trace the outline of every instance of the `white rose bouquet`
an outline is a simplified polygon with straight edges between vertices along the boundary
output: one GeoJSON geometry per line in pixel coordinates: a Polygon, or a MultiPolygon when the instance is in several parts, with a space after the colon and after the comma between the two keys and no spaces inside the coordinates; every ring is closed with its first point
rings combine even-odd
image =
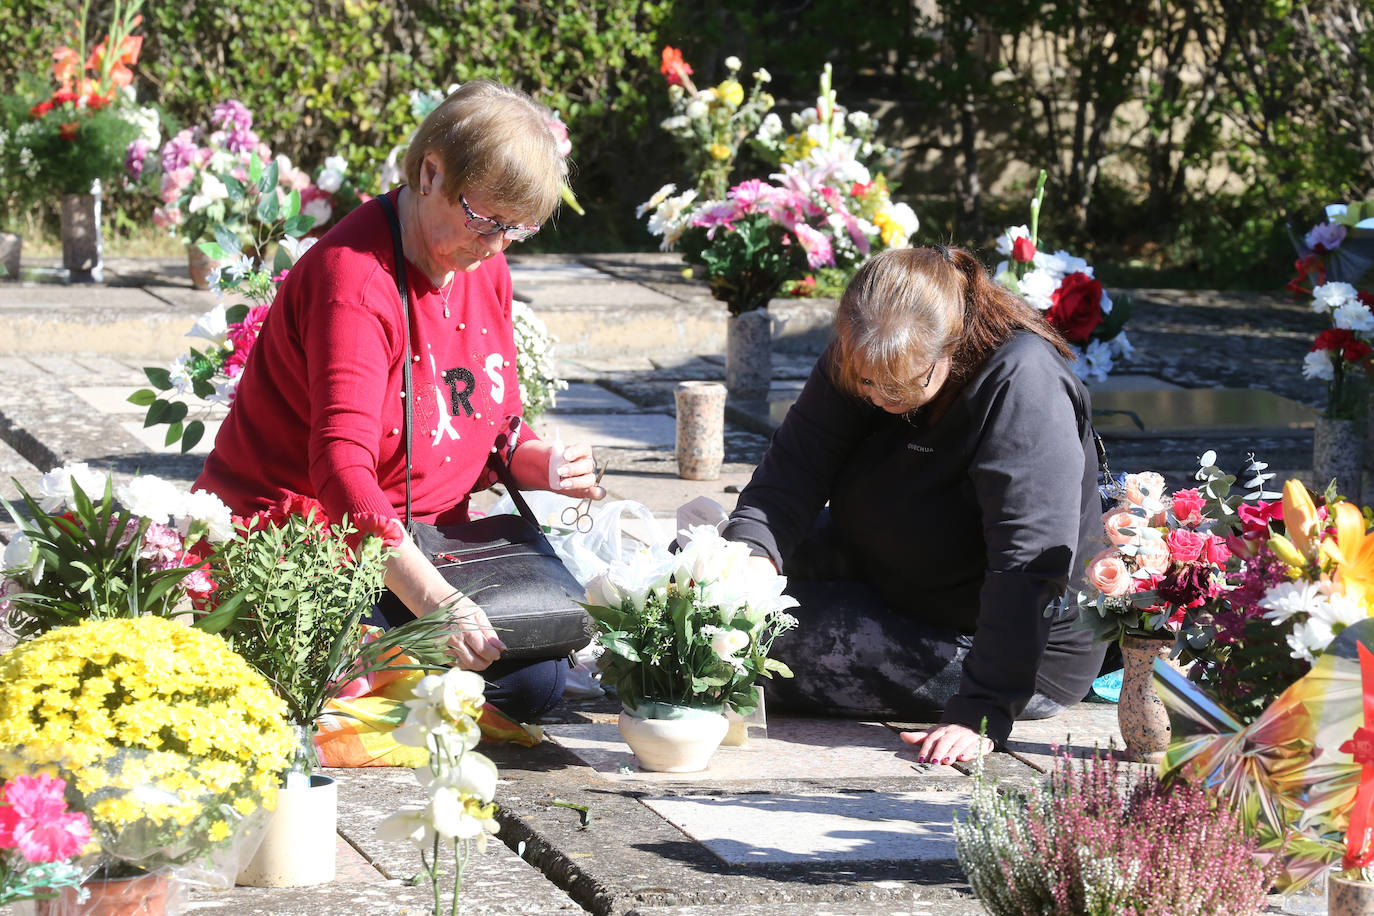
{"type": "Polygon", "coordinates": [[[682,548],[676,556],[658,547],[644,548],[590,582],[585,606],[597,625],[599,643],[604,649],[602,683],[615,686],[623,704],[632,712],[651,702],[718,710],[725,706],[746,716],[757,704],[754,688],[756,677],[793,676],[785,664],[767,657],[775,638],[798,623],[787,611],[798,603],[784,593],[785,576],[759,572],[749,561],[748,545],[724,540],[713,526],[703,525],[679,531],[682,548]]]}

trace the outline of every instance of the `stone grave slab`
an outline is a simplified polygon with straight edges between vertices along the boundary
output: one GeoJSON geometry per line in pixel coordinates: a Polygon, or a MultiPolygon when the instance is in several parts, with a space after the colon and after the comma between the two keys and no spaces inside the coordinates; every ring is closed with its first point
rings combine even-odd
{"type": "Polygon", "coordinates": [[[639,771],[635,757],[621,737],[615,723],[563,724],[546,726],[546,734],[609,781],[634,783],[699,782],[780,779],[907,778],[926,772],[959,777],[951,767],[918,768],[895,733],[881,724],[850,721],[769,717],[767,740],[752,740],[747,747],[720,747],[706,772],[684,774],[639,771]]]}
{"type": "Polygon", "coordinates": [[[642,797],[641,802],[698,842],[728,865],[742,865],[787,863],[956,860],[952,817],[966,812],[971,797],[965,792],[916,791],[912,792],[752,793],[747,795],[642,797]]]}
{"type": "Polygon", "coordinates": [[[675,419],[665,414],[576,414],[551,417],[541,420],[539,431],[542,438],[551,440],[557,432],[564,443],[587,442],[598,448],[671,449],[675,448],[676,426],[675,419]]]}
{"type": "Polygon", "coordinates": [[[1128,390],[1095,392],[1091,399],[1095,410],[1132,411],[1146,427],[1142,431],[1124,414],[1094,416],[1094,426],[1106,438],[1158,438],[1218,435],[1233,436],[1296,435],[1313,427],[1317,413],[1315,409],[1267,391],[1251,389],[1174,389],[1170,390],[1128,390]]]}
{"type": "Polygon", "coordinates": [[[540,284],[602,282],[608,281],[608,275],[604,272],[580,263],[538,262],[520,259],[511,261],[510,266],[513,285],[532,288],[540,284]]]}
{"type": "Polygon", "coordinates": [[[1096,747],[1106,751],[1109,747],[1124,748],[1117,720],[1117,706],[1113,704],[1083,702],[1052,718],[1039,720],[1022,720],[1015,723],[1006,747],[1008,752],[1029,765],[1046,772],[1052,767],[1056,747],[1061,753],[1067,752],[1076,757],[1091,753],[1096,747]]]}
{"type": "Polygon", "coordinates": [[[584,382],[571,382],[567,390],[558,392],[556,396],[556,404],[552,412],[552,419],[545,419],[540,422],[541,427],[551,422],[558,422],[557,418],[564,412],[573,411],[580,412],[603,411],[634,410],[637,405],[600,385],[584,382]]]}
{"type": "MultiPolygon", "coordinates": [[[[140,417],[146,414],[147,407],[129,403],[128,397],[136,391],[150,386],[145,385],[97,386],[70,387],[71,392],[99,412],[106,415],[123,414],[140,417]]],[[[220,417],[226,416],[229,408],[217,405],[209,408],[210,415],[220,417]]],[[[192,408],[192,414],[204,409],[201,401],[187,402],[192,408]]],[[[35,362],[41,358],[34,357],[35,362]]]]}
{"type": "Polygon", "coordinates": [[[1175,390],[1180,390],[1183,386],[1168,382],[1151,375],[1126,373],[1108,375],[1104,380],[1087,382],[1086,384],[1095,401],[1100,393],[1131,391],[1175,390]]]}

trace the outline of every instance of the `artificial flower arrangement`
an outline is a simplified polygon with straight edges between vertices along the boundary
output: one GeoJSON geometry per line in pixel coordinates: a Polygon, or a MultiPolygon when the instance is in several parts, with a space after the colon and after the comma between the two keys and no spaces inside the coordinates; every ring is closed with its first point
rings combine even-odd
{"type": "Polygon", "coordinates": [[[255,155],[251,157],[246,185],[227,175],[224,180],[231,194],[241,199],[256,194],[253,250],[261,252],[276,244],[271,268],[259,258],[230,247],[240,238],[226,224],[215,224],[211,230],[217,241],[198,244],[207,255],[221,263],[209,275],[210,286],[220,295],[228,294],[245,300],[226,307],[222,302],[197,319],[186,336],[207,341],[177,358],[169,367],[144,367],[144,372],[152,386],[132,393],[127,401],[147,408],[144,426],[167,425],[165,445],[179,444],[184,453],[199,443],[205,433],[205,419],[212,407],[232,405],[241,374],[279,286],[295,263],[317,240],[300,236],[312,226],[312,219],[300,212],[300,195],[294,189],[279,208],[272,190],[276,185],[276,163],[260,164],[255,155]],[[193,402],[200,401],[200,414],[188,419],[193,402]]]}
{"type": "Polygon", "coordinates": [[[0,785],[0,906],[22,901],[54,899],[65,888],[77,888],[83,880],[82,870],[72,860],[85,850],[91,838],[91,824],[84,813],[69,811],[65,795],[66,781],[41,772],[34,775],[19,775],[0,785]]]}
{"type": "MultiPolygon", "coordinates": [[[[20,529],[5,549],[0,587],[0,611],[20,637],[28,637],[84,620],[153,615],[169,617],[188,609],[182,601],[204,602],[216,588],[202,557],[208,546],[232,535],[229,509],[214,495],[204,491],[188,492],[153,475],[142,475],[116,487],[111,476],[77,463],[52,470],[40,479],[36,497],[19,488],[27,513],[0,501],[20,529]]],[[[218,616],[202,621],[202,628],[212,629],[224,619],[218,616]]]]}
{"type": "Polygon", "coordinates": [[[1374,263],[1374,199],[1356,202],[1331,204],[1325,207],[1325,220],[1314,224],[1302,238],[1292,237],[1300,258],[1295,262],[1295,276],[1287,286],[1295,294],[1305,294],[1304,285],[1318,285],[1331,280],[1358,285],[1374,263]]]}
{"type": "Polygon", "coordinates": [[[568,388],[568,381],[558,377],[554,354],[557,338],[550,334],[545,324],[526,303],[514,299],[512,306],[512,315],[516,352],[516,369],[523,414],[526,421],[534,422],[556,404],[557,392],[568,388]]]}
{"type": "Polygon", "coordinates": [[[1231,494],[1235,479],[1216,466],[1216,454],[1210,451],[1200,457],[1200,468],[1194,475],[1200,486],[1168,492],[1163,477],[1154,471],[1122,475],[1109,489],[1117,504],[1102,516],[1107,546],[1089,561],[1085,576],[1088,589],[1076,595],[1080,623],[1102,640],[1120,641],[1123,636],[1169,639],[1175,643],[1174,652],[1188,659],[1211,643],[1214,615],[1223,610],[1241,563],[1234,555],[1231,534],[1240,523],[1240,506],[1246,501],[1257,502],[1268,493],[1262,487],[1273,475],[1263,473],[1266,465],[1252,458],[1249,465],[1249,493],[1231,494]]]}
{"type": "Polygon", "coordinates": [[[395,655],[408,654],[419,668],[434,669],[450,664],[443,648],[455,626],[442,614],[433,614],[365,638],[362,620],[382,592],[387,559],[403,537],[399,521],[371,516],[331,523],[318,501],[295,494],[251,516],[234,520],[235,536],[220,543],[209,561],[217,586],[216,601],[235,600],[240,608],[219,629],[231,647],[265,678],[286,706],[288,719],[299,732],[299,756],[293,764],[294,772],[309,773],[317,766],[312,737],[326,704],[344,691],[350,682],[392,665],[395,655]]]}
{"type": "Polygon", "coordinates": [[[433,916],[441,916],[443,869],[440,855],[451,851],[454,874],[449,912],[456,913],[465,867],[473,849],[483,851],[488,836],[498,833],[494,797],[499,773],[490,759],[474,750],[483,736],[477,721],[483,709],[485,683],[479,674],[454,668],[441,675],[427,675],[416,684],[412,698],[405,702],[408,712],[405,724],[395,731],[399,743],[428,750],[428,765],[416,768],[415,774],[427,797],[423,806],[403,808],[387,817],[376,829],[382,840],[409,841],[418,848],[423,868],[434,890],[433,916]]]}
{"type": "Polygon", "coordinates": [[[794,119],[799,133],[780,140],[781,122],[771,114],[760,127],[753,145],[780,169],[768,181],[744,180],[720,194],[698,174],[697,186],[678,195],[676,184],[666,184],[637,210],[637,216],[648,216],[647,229],[662,238],[661,250],[681,249],[688,264],[704,265],[713,297],[726,302],[732,316],[763,307],[789,285],[815,292],[817,270],[835,269],[832,287],[842,287],[848,275],[878,247],[905,247],[919,222],[907,205],[892,203],[883,175],[873,176],[864,161],[881,155],[881,148],[872,142],[872,118],[847,119],[830,88],[830,67],[826,65],[816,108],[794,119]],[[854,126],[856,137],[847,133],[846,122],[854,126]]]}
{"type": "Polygon", "coordinates": [[[1346,240],[1352,231],[1374,235],[1359,225],[1366,222],[1374,230],[1374,216],[1360,220],[1366,206],[1374,214],[1374,202],[1367,205],[1355,204],[1353,213],[1344,205],[1329,206],[1329,222],[1316,225],[1305,237],[1306,253],[1295,262],[1295,275],[1286,286],[1293,297],[1309,300],[1313,311],[1328,318],[1332,326],[1319,334],[1303,361],[1303,377],[1323,381],[1329,391],[1324,415],[1329,419],[1364,419],[1369,375],[1374,369],[1369,341],[1374,338],[1374,294],[1354,287],[1369,267],[1369,261],[1355,254],[1342,258],[1357,243],[1346,240]],[[1352,277],[1349,282],[1336,276],[1352,277]]]}
{"type": "Polygon", "coordinates": [[[347,161],[341,155],[326,157],[324,164],[316,173],[312,182],[299,189],[301,194],[301,213],[314,221],[309,230],[310,235],[319,237],[351,211],[372,198],[362,191],[349,174],[347,161]]]}
{"type": "Polygon", "coordinates": [[[228,889],[237,870],[234,840],[259,822],[256,812],[275,807],[277,783],[290,758],[293,740],[283,717],[284,707],[263,679],[218,637],[162,617],[140,616],[57,627],[0,655],[0,776],[9,780],[43,771],[63,779],[67,804],[88,816],[93,840],[82,859],[83,873],[98,868],[109,878],[152,871],[228,889]]]}
{"type": "Polygon", "coordinates": [[[892,201],[890,185],[881,169],[888,151],[876,138],[878,121],[864,111],[848,111],[838,104],[832,85],[832,67],[828,62],[822,71],[816,104],[790,116],[792,132],[787,134],[777,113],[768,113],[750,143],[769,165],[782,171],[782,176],[773,176],[789,186],[807,190],[827,210],[821,229],[829,238],[835,265],[821,268],[788,285],[787,292],[793,295],[840,295],[854,270],[877,249],[906,247],[920,222],[908,204],[892,201]]]}
{"type": "Polygon", "coordinates": [[[691,78],[694,70],[685,62],[679,49],[667,45],[662,50],[660,71],[666,79],[673,112],[660,126],[675,138],[691,173],[696,176],[695,190],[706,199],[722,199],[730,185],[730,176],[741,145],[759,126],[775,100],[762,88],[772,79],[767,71],[761,68],[753,73],[753,86],[747,95],[738,77],[742,64],[738,57],[725,58],[726,77],[716,86],[698,90],[691,78]]]}
{"type": "Polygon", "coordinates": [[[598,628],[603,684],[615,687],[622,703],[632,714],[659,704],[750,714],[758,705],[754,684],[758,677],[793,676],[785,664],[767,656],[776,638],[798,624],[786,611],[798,602],[783,593],[787,578],[752,566],[748,545],[724,540],[713,525],[700,525],[679,531],[681,550],[675,555],[658,546],[646,547],[615,564],[588,584],[585,606],[598,628]]]}
{"type": "Polygon", "coordinates": [[[133,33],[141,23],[140,0],[112,3],[110,24],[105,36],[88,51],[86,29],[89,0],[85,0],[77,19],[73,45],[55,48],[50,82],[42,90],[44,97],[27,109],[27,116],[4,145],[12,169],[27,180],[16,187],[24,197],[36,199],[45,194],[91,194],[99,181],[111,181],[120,175],[126,147],[132,142],[157,143],[160,123],[155,110],[136,106],[131,85],[143,38],[133,33]]]}
{"type": "Polygon", "coordinates": [[[1083,914],[1234,914],[1244,916],[1265,912],[1267,892],[1278,868],[1255,857],[1256,843],[1240,814],[1214,791],[1182,781],[1163,782],[1152,772],[1135,768],[1125,772],[1114,756],[1095,754],[1076,761],[1066,752],[1056,755],[1051,774],[1028,790],[1002,791],[984,774],[982,757],[976,762],[972,797],[966,817],[955,819],[954,831],[959,861],[981,904],[992,916],[1079,916],[1083,914]]]}
{"type": "Polygon", "coordinates": [[[1071,346],[1078,357],[1072,364],[1073,371],[1083,380],[1104,380],[1119,360],[1130,359],[1133,349],[1123,329],[1131,311],[1130,298],[1120,297],[1114,302],[1093,274],[1094,270],[1085,260],[1062,250],[1049,253],[1039,249],[1038,223],[1044,196],[1046,173],[1041,170],[1031,205],[1031,224],[1009,227],[996,241],[997,250],[1004,258],[993,271],[996,279],[1038,309],[1071,346]]]}

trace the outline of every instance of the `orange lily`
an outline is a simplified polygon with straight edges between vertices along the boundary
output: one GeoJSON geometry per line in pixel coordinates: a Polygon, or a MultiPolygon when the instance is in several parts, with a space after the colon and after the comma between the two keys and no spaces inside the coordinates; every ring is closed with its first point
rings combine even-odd
{"type": "Polygon", "coordinates": [[[1316,506],[1306,488],[1299,480],[1291,479],[1285,483],[1282,498],[1283,516],[1287,538],[1301,554],[1309,560],[1317,559],[1317,550],[1320,531],[1316,506]]]}
{"type": "Polygon", "coordinates": [[[1347,502],[1341,502],[1334,507],[1336,539],[1324,539],[1320,549],[1323,558],[1333,561],[1336,565],[1335,579],[1345,595],[1363,606],[1374,593],[1374,538],[1367,535],[1363,514],[1357,506],[1347,502]]]}

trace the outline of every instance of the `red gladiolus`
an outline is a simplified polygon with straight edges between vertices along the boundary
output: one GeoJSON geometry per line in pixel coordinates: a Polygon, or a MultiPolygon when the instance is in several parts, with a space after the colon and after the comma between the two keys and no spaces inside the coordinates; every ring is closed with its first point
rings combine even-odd
{"type": "Polygon", "coordinates": [[[52,109],[53,104],[50,100],[37,104],[30,109],[30,117],[36,120],[44,116],[52,109]]]}
{"type": "Polygon", "coordinates": [[[1012,248],[1012,256],[1015,261],[1022,263],[1028,263],[1032,261],[1036,252],[1036,247],[1028,237],[1019,237],[1014,240],[1012,248]]]}
{"type": "Polygon", "coordinates": [[[662,52],[660,72],[667,78],[669,85],[680,85],[687,87],[690,83],[689,77],[693,72],[692,68],[684,61],[680,50],[666,45],[662,52]]]}

